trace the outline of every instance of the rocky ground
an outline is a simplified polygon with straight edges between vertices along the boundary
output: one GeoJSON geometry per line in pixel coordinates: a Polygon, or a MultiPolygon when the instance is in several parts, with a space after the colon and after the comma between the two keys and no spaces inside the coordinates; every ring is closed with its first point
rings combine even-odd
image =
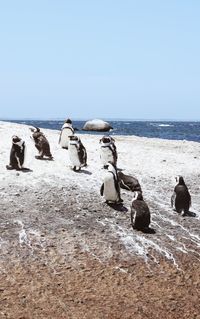
{"type": "MultiPolygon", "coordinates": [[[[49,136],[55,158],[53,162],[34,160],[35,151],[34,146],[29,146],[27,165],[32,171],[25,173],[5,170],[9,155],[9,145],[1,142],[0,155],[1,160],[0,181],[0,318],[26,319],[45,318],[67,319],[82,318],[88,319],[149,318],[169,319],[200,318],[200,241],[199,228],[200,222],[199,207],[200,203],[198,163],[200,156],[198,143],[159,140],[131,137],[127,138],[117,137],[116,141],[119,153],[119,167],[139,178],[145,198],[151,211],[152,220],[151,227],[155,230],[156,234],[145,234],[133,230],[130,224],[130,205],[132,198],[132,193],[122,190],[123,205],[119,207],[111,207],[105,204],[99,193],[102,175],[97,155],[98,143],[96,136],[85,136],[83,139],[88,151],[89,166],[78,174],[70,170],[63,151],[56,142],[58,136],[57,132],[46,131],[49,136]],[[174,175],[183,174],[192,195],[192,210],[197,217],[181,217],[170,208],[170,199],[174,185],[174,175]]],[[[0,124],[1,135],[7,130],[3,140],[13,135],[13,124],[0,124]]],[[[17,125],[15,129],[18,135],[22,131],[25,136],[26,127],[17,125]]]]}
{"type": "MultiPolygon", "coordinates": [[[[181,227],[172,224],[167,232],[169,236],[175,236],[170,238],[163,234],[164,227],[169,226],[167,221],[163,221],[161,227],[156,227],[156,223],[160,221],[160,216],[153,215],[152,220],[156,234],[152,235],[135,232],[131,229],[128,203],[130,194],[124,192],[125,204],[120,209],[116,210],[99,201],[96,193],[91,191],[89,197],[74,184],[72,192],[71,187],[47,189],[45,184],[39,189],[33,189],[24,187],[20,189],[12,185],[1,187],[1,220],[0,229],[1,233],[0,312],[0,318],[155,318],[200,318],[200,307],[199,303],[200,291],[200,274],[199,265],[200,255],[197,219],[188,217],[181,220],[181,227]],[[186,230],[187,225],[193,235],[189,237],[186,230]],[[178,241],[179,236],[183,239],[178,241]]],[[[177,222],[180,217],[173,214],[173,223],[177,222]]]]}

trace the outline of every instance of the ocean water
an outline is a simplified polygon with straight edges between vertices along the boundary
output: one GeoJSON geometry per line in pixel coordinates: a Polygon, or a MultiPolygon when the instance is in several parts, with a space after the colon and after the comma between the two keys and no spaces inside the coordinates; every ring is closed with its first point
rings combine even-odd
{"type": "MultiPolygon", "coordinates": [[[[142,137],[149,137],[166,139],[177,140],[182,140],[195,141],[200,142],[200,122],[163,121],[130,121],[110,121],[109,122],[113,128],[110,132],[106,132],[105,134],[114,135],[134,135],[142,137]]],[[[41,128],[44,128],[56,130],[60,130],[64,122],[60,120],[8,120],[12,122],[24,124],[31,126],[37,126],[41,128]]],[[[86,134],[90,133],[82,130],[85,121],[73,121],[73,125],[77,130],[77,134],[86,134]]],[[[92,134],[103,135],[104,133],[100,132],[92,132],[92,134]]]]}

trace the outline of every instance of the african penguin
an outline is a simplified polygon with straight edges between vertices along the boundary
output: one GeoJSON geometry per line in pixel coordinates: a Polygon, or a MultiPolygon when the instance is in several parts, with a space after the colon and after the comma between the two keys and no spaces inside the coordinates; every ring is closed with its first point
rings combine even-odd
{"type": "Polygon", "coordinates": [[[33,131],[32,137],[35,143],[35,146],[39,152],[39,155],[34,157],[37,159],[43,159],[44,156],[51,160],[53,159],[52,155],[50,151],[50,146],[48,141],[44,134],[42,133],[38,127],[34,127],[36,128],[31,128],[32,133],[33,131]]]}
{"type": "Polygon", "coordinates": [[[149,232],[150,218],[150,211],[148,207],[148,206],[143,199],[142,193],[137,191],[133,193],[135,194],[134,195],[131,206],[131,223],[133,228],[144,232],[149,232]]]}
{"type": "Polygon", "coordinates": [[[61,131],[59,139],[59,143],[63,149],[68,149],[69,139],[70,136],[74,135],[74,129],[72,125],[72,121],[69,119],[67,119],[61,129],[61,131]]]}
{"type": "Polygon", "coordinates": [[[121,198],[119,182],[117,172],[116,166],[113,163],[109,162],[104,166],[105,168],[105,174],[103,183],[101,187],[100,192],[101,196],[104,196],[106,203],[112,202],[110,203],[115,203],[119,204],[123,202],[123,201],[121,198]]]}
{"type": "Polygon", "coordinates": [[[126,175],[120,171],[119,170],[118,174],[120,185],[121,188],[134,192],[134,191],[138,191],[142,193],[142,190],[138,180],[134,177],[129,175],[126,175]]]}
{"type": "Polygon", "coordinates": [[[188,214],[189,213],[189,209],[191,205],[191,197],[187,187],[182,176],[178,176],[177,178],[176,176],[176,182],[178,182],[174,189],[174,192],[171,198],[171,206],[175,208],[175,210],[183,216],[188,214]]]}
{"type": "Polygon", "coordinates": [[[68,147],[69,153],[69,158],[72,165],[72,169],[75,171],[78,170],[79,172],[81,168],[87,166],[87,154],[86,150],[79,137],[75,135],[71,135],[73,136],[69,136],[69,143],[68,147]]]}
{"type": "Polygon", "coordinates": [[[100,157],[103,167],[109,162],[115,165],[116,167],[117,163],[117,159],[118,157],[117,155],[117,151],[115,143],[115,141],[112,137],[108,136],[103,136],[100,140],[100,157]]]}
{"type": "Polygon", "coordinates": [[[13,136],[12,139],[12,145],[10,153],[10,164],[5,167],[8,169],[14,169],[19,170],[23,169],[23,166],[25,158],[25,143],[22,139],[17,136],[13,136]]]}

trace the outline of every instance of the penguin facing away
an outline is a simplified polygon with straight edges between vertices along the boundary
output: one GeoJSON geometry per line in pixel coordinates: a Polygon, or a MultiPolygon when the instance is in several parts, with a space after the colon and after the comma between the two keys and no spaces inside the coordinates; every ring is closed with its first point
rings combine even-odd
{"type": "Polygon", "coordinates": [[[44,134],[42,133],[38,127],[34,127],[36,128],[31,128],[32,133],[33,131],[32,137],[35,143],[35,146],[39,152],[39,155],[35,156],[36,159],[43,159],[44,156],[51,160],[53,159],[53,157],[50,151],[50,146],[48,141],[44,134]]]}
{"type": "Polygon", "coordinates": [[[12,139],[12,145],[10,153],[10,161],[9,165],[6,166],[6,168],[12,170],[10,169],[22,170],[25,158],[25,143],[22,139],[17,136],[13,136],[12,139]]]}
{"type": "Polygon", "coordinates": [[[109,162],[105,166],[105,174],[103,183],[100,189],[100,193],[102,197],[103,195],[107,203],[110,203],[108,202],[119,204],[123,202],[123,201],[121,198],[120,190],[119,181],[117,173],[117,170],[114,164],[113,164],[109,162]]]}
{"type": "Polygon", "coordinates": [[[117,164],[117,157],[118,159],[117,151],[115,143],[115,141],[112,137],[108,136],[103,136],[100,140],[100,157],[103,167],[107,165],[108,161],[116,166],[117,164]]]}
{"type": "Polygon", "coordinates": [[[79,137],[75,135],[71,135],[73,136],[69,136],[69,143],[68,147],[69,153],[69,158],[72,165],[72,169],[75,171],[78,170],[79,172],[81,168],[87,166],[87,154],[86,149],[82,143],[79,137]]]}
{"type": "Polygon", "coordinates": [[[131,224],[133,228],[134,229],[142,231],[148,233],[155,233],[155,231],[149,227],[151,219],[150,216],[150,211],[148,206],[144,200],[143,199],[142,193],[137,191],[133,193],[135,194],[134,195],[131,206],[131,224]]]}
{"type": "Polygon", "coordinates": [[[134,177],[129,175],[126,175],[120,171],[119,170],[118,175],[121,189],[122,188],[133,192],[136,191],[141,192],[142,194],[142,190],[138,180],[134,177]]]}
{"type": "Polygon", "coordinates": [[[183,216],[189,214],[189,209],[191,205],[191,196],[187,187],[182,176],[179,176],[175,178],[178,183],[175,187],[174,190],[174,192],[171,198],[171,206],[174,207],[177,212],[183,216]]]}
{"type": "Polygon", "coordinates": [[[74,129],[72,125],[72,121],[69,119],[67,119],[61,129],[61,131],[59,139],[59,143],[63,149],[68,149],[69,141],[69,137],[73,135],[74,135],[74,129]]]}

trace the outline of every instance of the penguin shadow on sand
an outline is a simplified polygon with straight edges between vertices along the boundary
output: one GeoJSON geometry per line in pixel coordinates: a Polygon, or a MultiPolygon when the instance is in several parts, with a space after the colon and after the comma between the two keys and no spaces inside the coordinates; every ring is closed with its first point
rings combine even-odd
{"type": "Polygon", "coordinates": [[[156,230],[150,227],[149,227],[145,229],[136,229],[131,225],[133,228],[133,229],[141,232],[145,234],[156,234],[156,230]]]}
{"type": "Polygon", "coordinates": [[[78,172],[79,174],[92,175],[92,172],[85,169],[81,169],[81,170],[75,172],[78,172]]]}
{"type": "Polygon", "coordinates": [[[14,168],[9,165],[6,165],[6,169],[9,170],[16,170],[17,172],[28,173],[33,172],[33,170],[29,168],[24,167],[20,168],[14,168]]]}
{"type": "MultiPolygon", "coordinates": [[[[188,212],[182,213],[178,212],[178,214],[180,214],[183,218],[186,217],[190,217],[195,218],[197,214],[191,211],[186,211],[188,212]]],[[[175,209],[172,210],[176,213],[177,213],[177,210],[175,209]]]]}
{"type": "Polygon", "coordinates": [[[171,206],[175,212],[176,212],[183,217],[196,217],[196,213],[190,211],[191,203],[191,196],[188,189],[182,176],[179,176],[175,178],[175,179],[177,183],[174,189],[174,191],[171,197],[171,206]]]}
{"type": "Polygon", "coordinates": [[[29,173],[33,172],[33,170],[29,168],[24,167],[22,168],[21,168],[20,172],[25,173],[29,173]]]}
{"type": "MultiPolygon", "coordinates": [[[[92,175],[92,172],[88,170],[84,169],[80,166],[81,167],[73,167],[69,166],[70,169],[76,173],[88,175],[92,175]]],[[[87,165],[84,165],[84,167],[87,167],[87,165]]]]}
{"type": "Polygon", "coordinates": [[[192,212],[193,211],[189,211],[183,216],[186,217],[194,217],[192,218],[196,217],[196,213],[192,212]]]}
{"type": "Polygon", "coordinates": [[[124,213],[128,212],[128,208],[123,205],[123,203],[117,203],[105,202],[105,204],[114,210],[120,212],[124,212],[124,213]]]}

